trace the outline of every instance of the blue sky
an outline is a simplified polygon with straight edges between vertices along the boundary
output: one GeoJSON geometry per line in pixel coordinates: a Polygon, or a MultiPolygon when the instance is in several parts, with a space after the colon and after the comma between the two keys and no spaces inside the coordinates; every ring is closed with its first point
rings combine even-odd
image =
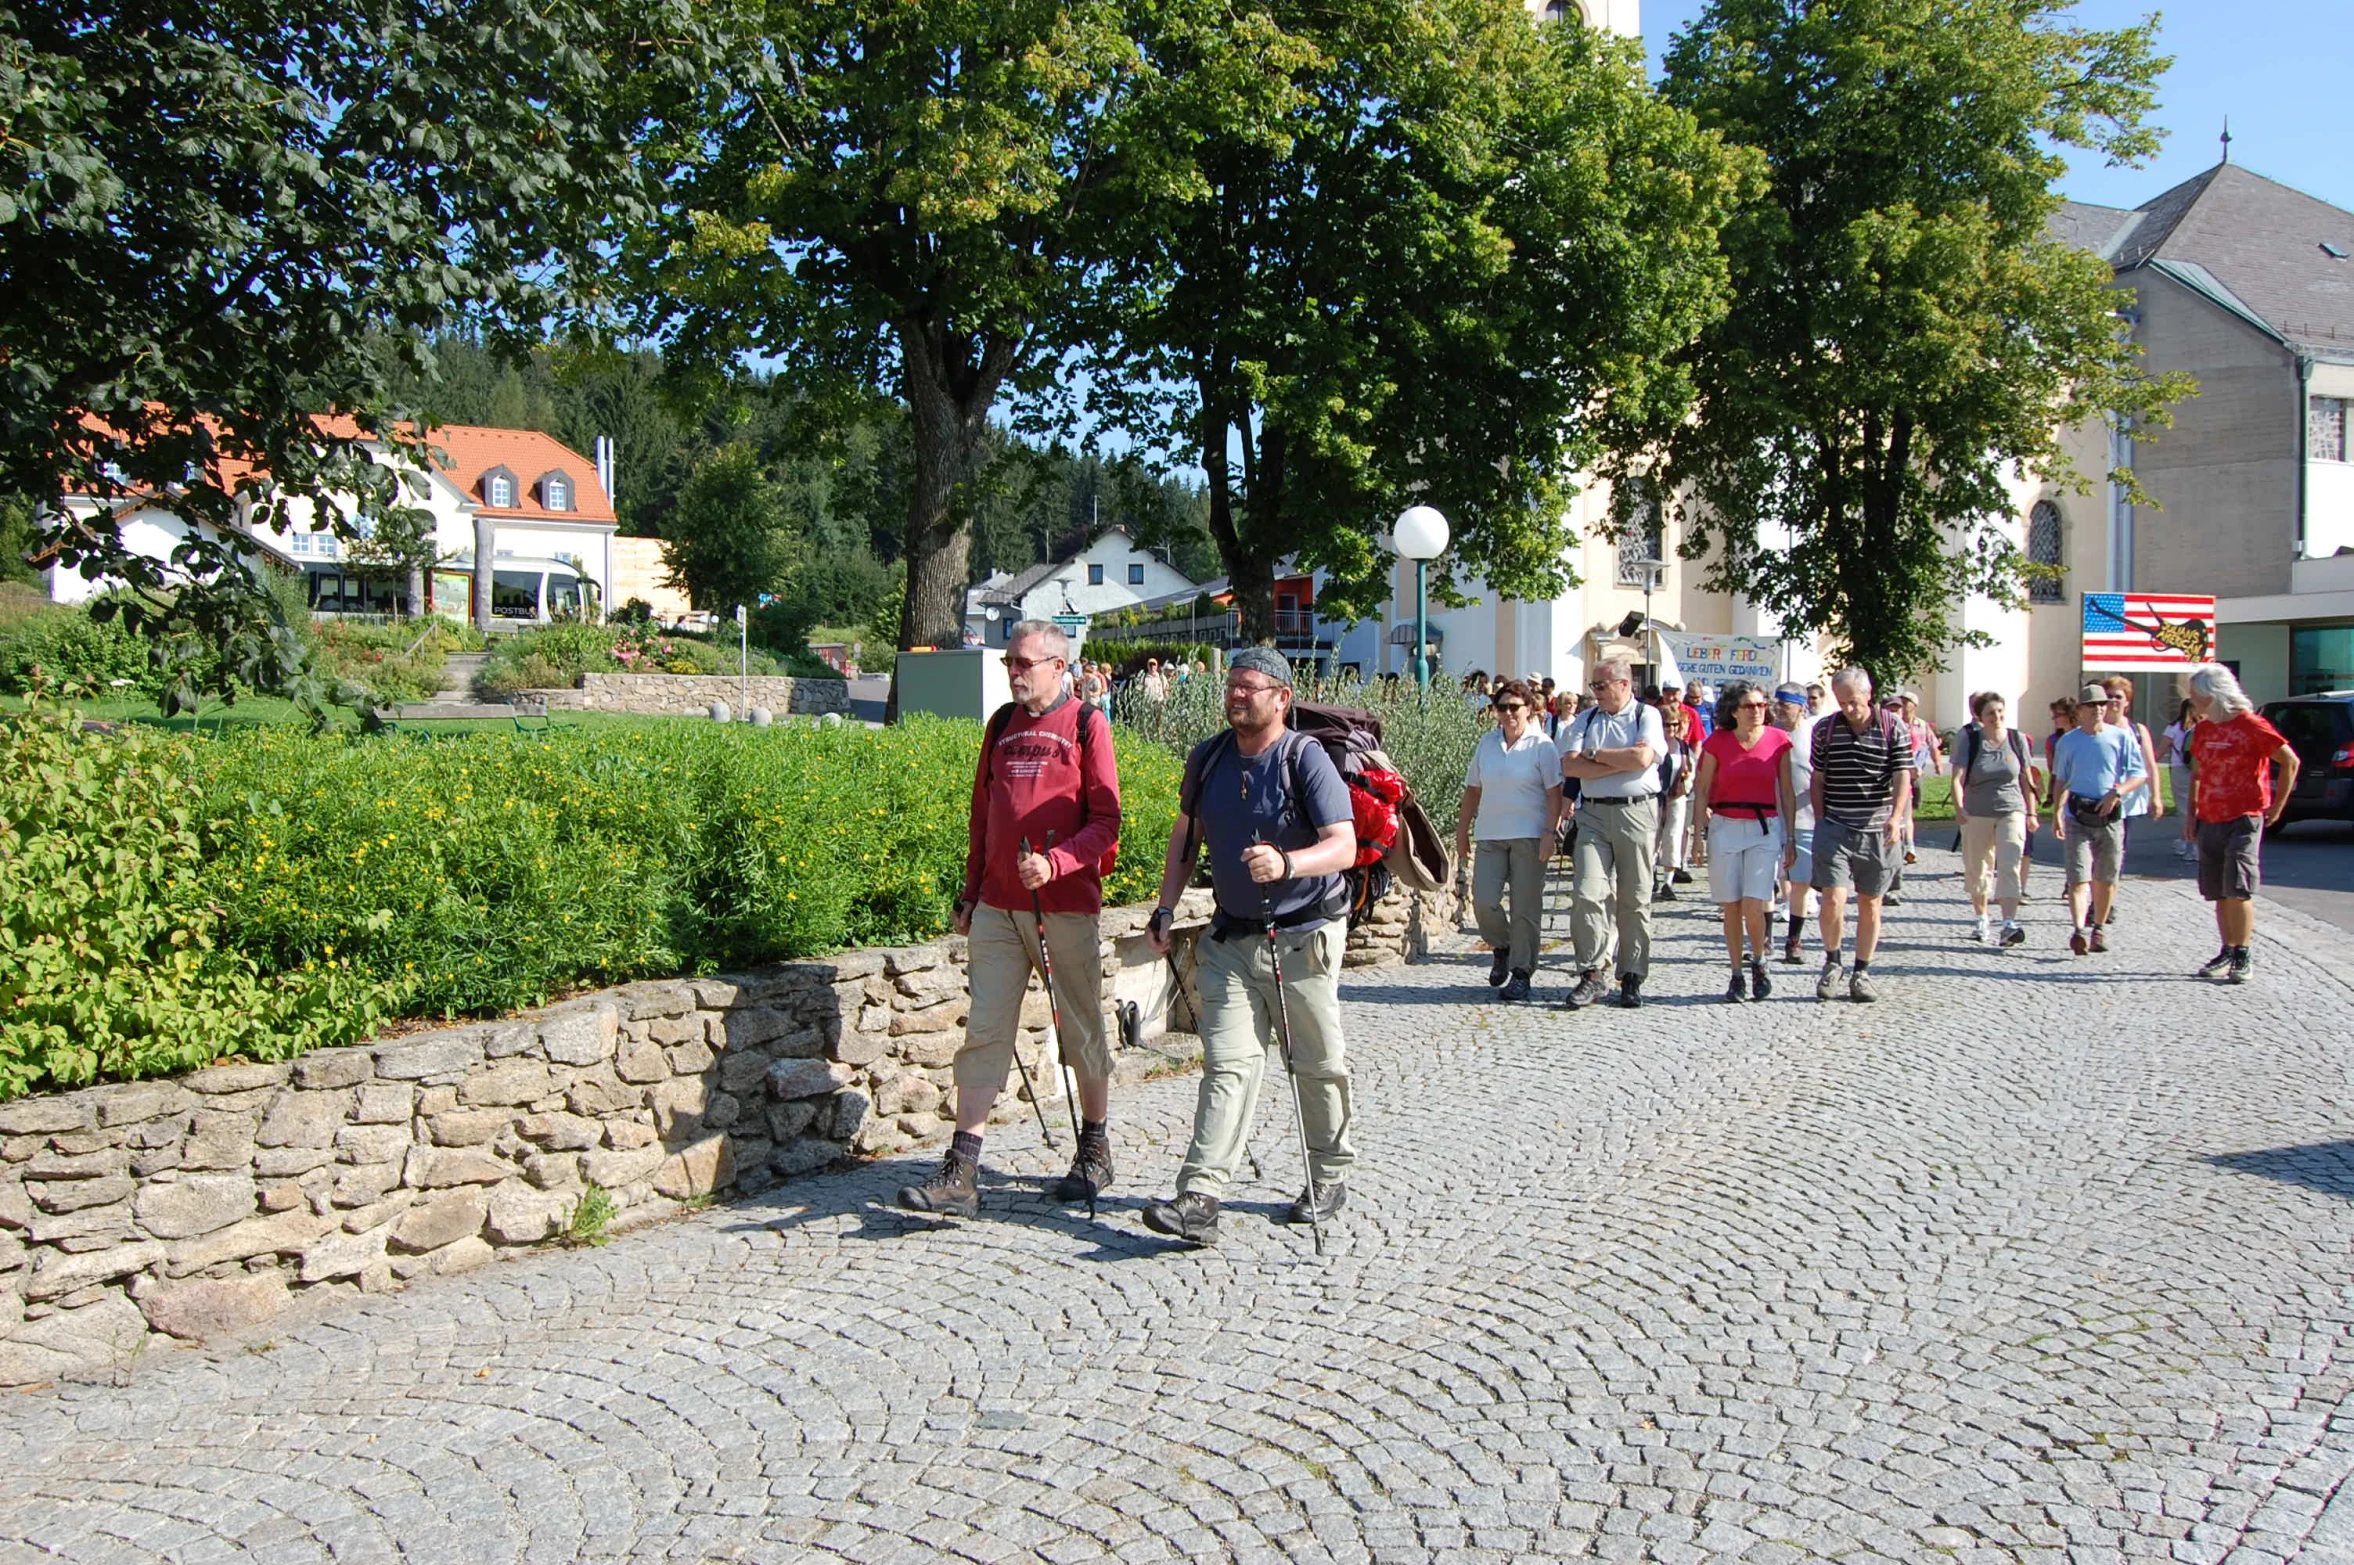
{"type": "MultiPolygon", "coordinates": [[[[2231,120],[2233,162],[2340,206],[2354,209],[2354,141],[2344,115],[2354,93],[2354,5],[2345,0],[2192,0],[2161,11],[2160,51],[2176,59],[2160,84],[2156,123],[2169,132],[2159,156],[2140,169],[2108,169],[2094,156],[2079,156],[2061,188],[2071,199],[2121,207],[2136,206],[2216,162],[2225,115],[2231,120]]],[[[1703,0],[1643,0],[1642,18],[1654,69],[1667,42],[1703,10],[1703,0]]],[[[2133,23],[2156,7],[2113,0],[2082,0],[2074,14],[2079,26],[2110,27],[2133,23]]]]}

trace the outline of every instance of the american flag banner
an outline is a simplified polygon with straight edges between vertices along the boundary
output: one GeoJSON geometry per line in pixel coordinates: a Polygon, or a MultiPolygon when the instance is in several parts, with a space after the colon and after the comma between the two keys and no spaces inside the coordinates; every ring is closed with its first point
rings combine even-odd
{"type": "Polygon", "coordinates": [[[2212,660],[2214,655],[2216,610],[2213,596],[2129,593],[2086,593],[2082,595],[2082,666],[2088,670],[2182,670],[2212,660]]]}

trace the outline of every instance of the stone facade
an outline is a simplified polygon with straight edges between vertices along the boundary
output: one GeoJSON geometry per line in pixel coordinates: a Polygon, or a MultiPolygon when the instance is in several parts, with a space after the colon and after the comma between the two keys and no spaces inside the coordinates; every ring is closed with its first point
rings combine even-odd
{"type": "Polygon", "coordinates": [[[747,680],[733,676],[595,672],[582,674],[575,689],[530,689],[513,692],[515,703],[559,711],[589,711],[651,715],[702,715],[714,701],[725,702],[737,716],[748,702],[778,715],[848,714],[851,710],[845,683],[838,679],[807,679],[784,676],[752,676],[747,680]]]}
{"type": "MultiPolygon", "coordinates": [[[[230,1064],[173,1078],[101,1086],[0,1104],[0,1386],[110,1372],[159,1342],[202,1338],[266,1320],[300,1301],[387,1290],[419,1276],[470,1270],[507,1248],[560,1237],[591,1184],[606,1190],[623,1224],[650,1220],[717,1193],[759,1191],[789,1176],[945,1140],[953,1125],[951,1065],[967,1014],[965,941],[952,938],[716,977],[626,984],[535,1013],[312,1053],[282,1064],[230,1064]]],[[[1194,1028],[1193,947],[1207,924],[1208,892],[1187,895],[1170,960],[1154,957],[1142,933],[1149,906],[1105,912],[1106,999],[1137,1004],[1148,1047],[1120,1052],[1124,1080],[1192,1064],[1197,1046],[1167,1036],[1194,1028]]],[[[1395,891],[1350,939],[1350,968],[1395,964],[1426,949],[1440,922],[1437,900],[1395,891]]],[[[1038,1067],[1048,1014],[1035,985],[1025,1009],[1021,1058],[1038,1067]]],[[[1000,1119],[1030,1113],[1018,1081],[997,1105],[1000,1119]]],[[[1039,1072],[1041,1095],[1060,1098],[1056,1072],[1039,1072]]]]}

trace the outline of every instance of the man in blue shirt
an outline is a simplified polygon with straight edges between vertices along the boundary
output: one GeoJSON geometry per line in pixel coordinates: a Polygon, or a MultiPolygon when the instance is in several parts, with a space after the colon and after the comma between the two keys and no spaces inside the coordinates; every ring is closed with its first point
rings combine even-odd
{"type": "Polygon", "coordinates": [[[1347,930],[1346,872],[1355,862],[1357,844],[1350,790],[1321,744],[1287,726],[1293,697],[1291,666],[1273,648],[1247,647],[1232,655],[1224,693],[1229,730],[1200,743],[1188,759],[1159,904],[1146,930],[1156,954],[1169,951],[1172,909],[1192,876],[1197,843],[1208,853],[1217,911],[1197,956],[1203,1060],[1194,1133],[1172,1200],[1148,1203],[1142,1218],[1153,1230],[1202,1244],[1215,1242],[1220,1206],[1255,1120],[1266,1048],[1275,1038],[1279,1000],[1271,944],[1280,946],[1282,993],[1310,1166],[1306,1189],[1287,1214],[1288,1222],[1319,1222],[1341,1209],[1351,1161],[1349,1085],[1337,992],[1347,930]]]}
{"type": "Polygon", "coordinates": [[[2124,842],[2125,800],[2150,782],[2140,743],[2133,729],[2106,724],[2108,692],[2097,683],[2082,688],[2074,710],[2075,728],[2059,738],[2053,749],[2054,831],[2066,854],[2067,894],[2073,926],[2070,949],[2078,955],[2109,950],[2105,931],[2119,879],[2124,842]]]}

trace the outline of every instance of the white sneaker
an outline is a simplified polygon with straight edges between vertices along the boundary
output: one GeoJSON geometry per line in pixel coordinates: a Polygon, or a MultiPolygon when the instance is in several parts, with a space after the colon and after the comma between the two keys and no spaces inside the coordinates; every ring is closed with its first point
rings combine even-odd
{"type": "Polygon", "coordinates": [[[1983,943],[1987,940],[1990,929],[1990,920],[1988,915],[1981,914],[1976,917],[1971,939],[1977,942],[1983,943]]]}

